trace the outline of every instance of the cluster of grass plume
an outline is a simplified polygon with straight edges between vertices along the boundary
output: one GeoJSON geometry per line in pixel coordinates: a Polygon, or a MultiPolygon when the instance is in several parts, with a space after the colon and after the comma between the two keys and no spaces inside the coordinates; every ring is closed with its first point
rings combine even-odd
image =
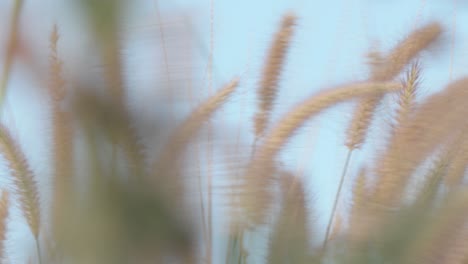
{"type": "MultiPolygon", "coordinates": [[[[0,263],[10,263],[5,246],[9,239],[8,224],[22,216],[35,241],[37,252],[28,252],[30,263],[214,263],[223,256],[223,263],[238,264],[252,263],[261,259],[267,263],[468,263],[468,190],[465,183],[465,171],[468,164],[467,114],[468,78],[463,78],[449,83],[446,88],[422,101],[415,100],[424,75],[420,53],[430,48],[441,36],[443,29],[439,23],[431,22],[411,32],[390,51],[374,53],[367,80],[357,80],[324,89],[299,102],[276,121],[272,117],[280,84],[299,17],[290,12],[283,16],[265,57],[256,94],[259,100],[252,121],[255,140],[244,149],[249,155],[246,163],[236,163],[236,181],[224,189],[227,209],[228,231],[218,235],[212,219],[218,217],[214,208],[212,179],[217,163],[207,166],[211,176],[201,175],[199,180],[209,186],[193,187],[192,171],[186,166],[204,160],[199,157],[189,158],[190,146],[198,143],[196,135],[212,125],[209,121],[230,99],[242,83],[242,77],[232,79],[193,109],[164,142],[155,142],[159,150],[155,156],[138,133],[141,124],[132,117],[127,94],[132,85],[124,82],[120,23],[126,9],[124,1],[98,1],[84,0],[79,2],[91,26],[90,32],[96,45],[95,52],[103,64],[102,81],[68,79],[63,69],[67,62],[61,60],[59,24],[51,29],[49,43],[49,83],[45,93],[49,98],[51,126],[50,161],[53,194],[51,205],[45,205],[36,175],[12,128],[0,125],[0,152],[7,168],[1,177],[10,177],[13,187],[3,190],[0,202],[0,263]],[[358,101],[344,143],[348,151],[330,215],[319,216],[328,221],[325,226],[318,224],[313,202],[305,184],[306,178],[290,172],[278,160],[279,154],[307,121],[340,103],[358,101]],[[362,164],[352,184],[350,202],[341,199],[352,154],[364,145],[374,118],[379,118],[377,109],[385,94],[397,94],[396,110],[385,147],[376,156],[374,164],[362,164]],[[17,204],[23,215],[10,215],[10,208],[17,204]],[[215,243],[227,247],[215,252],[215,243]],[[198,192],[200,200],[195,202],[193,192],[198,192]],[[349,210],[344,210],[340,203],[349,204],[349,210]],[[258,242],[267,253],[259,253],[258,242]],[[260,229],[266,230],[268,236],[261,235],[260,229]]],[[[14,59],[22,1],[16,1],[0,88],[0,104],[7,90],[10,69],[14,59]]],[[[209,147],[221,147],[213,139],[212,127],[209,132],[209,147]]],[[[165,126],[164,121],[155,116],[152,125],[165,126]]],[[[205,150],[211,153],[208,162],[215,162],[212,150],[205,150]]],[[[32,63],[29,70],[41,72],[32,63]]],[[[162,43],[163,53],[167,52],[167,44],[162,43]]],[[[165,36],[164,28],[160,27],[160,35],[165,36]]]]}

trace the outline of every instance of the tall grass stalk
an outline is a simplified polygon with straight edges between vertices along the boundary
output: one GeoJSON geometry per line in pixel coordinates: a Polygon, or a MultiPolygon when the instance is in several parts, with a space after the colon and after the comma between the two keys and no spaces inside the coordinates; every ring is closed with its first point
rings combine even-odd
{"type": "Polygon", "coordinates": [[[349,148],[348,152],[344,165],[340,179],[337,191],[335,197],[333,201],[333,204],[330,216],[327,225],[324,240],[322,245],[322,249],[325,251],[326,248],[328,243],[330,233],[334,220],[337,208],[341,194],[342,189],[348,169],[352,154],[353,150],[349,148]]]}
{"type": "Polygon", "coordinates": [[[0,89],[0,108],[3,109],[3,104],[5,99],[7,88],[9,82],[10,74],[13,62],[15,51],[16,46],[18,43],[19,23],[21,11],[23,6],[23,0],[15,0],[11,17],[10,24],[10,29],[8,41],[5,52],[4,56],[5,56],[1,78],[0,89]]]}

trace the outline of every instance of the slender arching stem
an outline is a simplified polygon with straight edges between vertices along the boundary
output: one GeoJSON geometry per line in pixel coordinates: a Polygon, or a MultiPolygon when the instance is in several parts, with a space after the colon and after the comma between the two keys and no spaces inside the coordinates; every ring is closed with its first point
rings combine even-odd
{"type": "Polygon", "coordinates": [[[327,245],[331,228],[335,216],[338,203],[341,193],[342,188],[347,171],[350,161],[353,150],[354,149],[349,149],[343,169],[342,173],[337,192],[335,197],[334,202],[330,216],[327,226],[325,236],[322,248],[324,251],[327,245]]]}

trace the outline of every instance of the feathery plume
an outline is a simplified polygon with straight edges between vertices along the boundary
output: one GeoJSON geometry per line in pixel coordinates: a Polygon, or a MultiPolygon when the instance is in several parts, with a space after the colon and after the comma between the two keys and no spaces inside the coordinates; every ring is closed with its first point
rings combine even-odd
{"type": "Polygon", "coordinates": [[[415,106],[415,94],[420,82],[420,71],[421,71],[419,62],[416,62],[411,65],[410,69],[406,72],[406,76],[402,81],[402,88],[399,93],[398,107],[395,120],[396,126],[404,122],[411,114],[414,110],[415,106]]]}
{"type": "Polygon", "coordinates": [[[59,226],[58,225],[63,213],[63,208],[66,203],[66,196],[70,191],[68,188],[71,181],[71,174],[73,170],[72,144],[72,132],[70,118],[70,114],[65,110],[61,104],[66,96],[65,83],[62,70],[63,63],[58,54],[58,48],[59,34],[57,25],[54,25],[50,37],[49,73],[50,77],[49,92],[52,99],[51,104],[52,104],[53,154],[53,165],[54,193],[54,205],[53,207],[54,221],[53,227],[59,226]]]}
{"type": "Polygon", "coordinates": [[[49,92],[53,100],[54,105],[55,104],[60,101],[65,97],[65,81],[62,76],[62,71],[63,63],[58,54],[58,50],[57,43],[58,45],[59,35],[58,28],[56,24],[54,24],[52,31],[49,38],[50,45],[49,46],[50,50],[49,57],[50,75],[50,79],[49,92]]]}
{"type": "Polygon", "coordinates": [[[325,109],[337,103],[357,97],[370,94],[382,93],[394,90],[400,87],[398,83],[353,83],[338,87],[335,89],[323,91],[317,95],[311,97],[298,105],[281,119],[266,137],[263,143],[247,169],[245,187],[245,194],[240,198],[246,200],[243,204],[246,208],[249,216],[251,213],[255,223],[262,222],[264,212],[268,207],[268,201],[271,201],[271,195],[269,190],[271,175],[274,171],[273,161],[275,157],[287,141],[302,124],[325,109]]]}
{"type": "Polygon", "coordinates": [[[411,174],[422,160],[435,149],[438,144],[445,142],[458,133],[462,128],[467,126],[466,117],[468,110],[464,105],[468,97],[468,93],[466,88],[468,85],[468,77],[452,83],[443,91],[432,96],[415,111],[414,116],[401,124],[399,130],[391,140],[388,149],[378,163],[377,172],[378,177],[377,182],[371,196],[380,205],[387,208],[392,208],[398,205],[402,193],[411,174]],[[452,109],[447,113],[445,109],[452,109]]]}
{"type": "Polygon", "coordinates": [[[401,42],[383,59],[382,63],[372,69],[371,79],[377,81],[387,81],[392,79],[402,71],[406,65],[422,51],[427,48],[439,38],[442,33],[442,26],[436,22],[432,22],[416,30],[410,34],[401,42]]]}
{"type": "Polygon", "coordinates": [[[36,182],[32,172],[24,154],[11,136],[7,128],[0,124],[0,150],[8,164],[12,174],[14,183],[17,189],[22,210],[34,236],[37,239],[39,235],[40,227],[40,213],[39,196],[36,182]]]}
{"type": "Polygon", "coordinates": [[[257,112],[254,118],[255,130],[255,134],[257,138],[261,137],[264,133],[266,129],[268,121],[277,92],[277,90],[279,79],[286,57],[287,50],[288,50],[293,33],[294,26],[297,18],[294,14],[290,13],[284,16],[279,30],[275,36],[271,46],[264,66],[262,78],[258,91],[259,103],[260,104],[257,112]]]}
{"type": "MultiPolygon", "coordinates": [[[[433,22],[413,32],[404,40],[394,48],[391,52],[372,68],[370,81],[390,81],[419,53],[431,44],[441,35],[442,31],[440,24],[433,22]]],[[[367,131],[376,108],[382,99],[382,95],[374,95],[362,99],[355,111],[348,132],[346,146],[351,149],[359,148],[363,144],[367,131]]]]}
{"type": "MultiPolygon", "coordinates": [[[[239,82],[238,78],[235,78],[214,95],[205,101],[196,109],[189,116],[176,130],[169,140],[162,152],[162,154],[156,162],[154,167],[159,177],[165,174],[170,174],[170,177],[174,175],[174,168],[177,168],[177,161],[188,144],[195,134],[202,126],[215,112],[218,109],[226,102],[229,97],[235,90],[239,82]]],[[[167,188],[169,193],[173,193],[175,189],[167,188]]]]}

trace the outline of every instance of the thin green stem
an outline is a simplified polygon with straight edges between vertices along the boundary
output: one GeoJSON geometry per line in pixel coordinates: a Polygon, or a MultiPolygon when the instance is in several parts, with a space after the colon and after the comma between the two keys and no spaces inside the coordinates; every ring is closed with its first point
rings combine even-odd
{"type": "MultiPolygon", "coordinates": [[[[208,201],[207,205],[208,209],[208,214],[207,218],[208,226],[208,238],[209,244],[207,250],[208,263],[211,264],[212,262],[213,232],[213,204],[212,200],[213,196],[212,191],[212,182],[213,156],[213,130],[211,120],[208,120],[207,129],[208,138],[207,159],[208,159],[207,164],[208,170],[207,168],[208,201]]],[[[208,65],[208,91],[211,95],[212,92],[213,80],[213,67],[214,45],[214,0],[210,0],[210,51],[208,65]]]]}
{"type": "Polygon", "coordinates": [[[354,149],[349,149],[342,173],[337,192],[335,198],[334,202],[328,223],[323,244],[322,249],[324,252],[327,245],[332,224],[333,224],[333,222],[341,192],[344,181],[350,161],[353,150],[354,149]]]}
{"type": "Polygon", "coordinates": [[[240,233],[238,229],[234,230],[234,234],[230,235],[228,243],[228,249],[226,257],[226,263],[229,264],[239,264],[240,258],[240,246],[241,242],[242,236],[239,236],[240,233]],[[235,254],[238,253],[239,253],[239,254],[235,254]]]}
{"type": "Polygon", "coordinates": [[[38,263],[41,264],[42,264],[41,249],[40,251],[39,238],[37,237],[36,236],[35,241],[37,251],[38,263]]]}

